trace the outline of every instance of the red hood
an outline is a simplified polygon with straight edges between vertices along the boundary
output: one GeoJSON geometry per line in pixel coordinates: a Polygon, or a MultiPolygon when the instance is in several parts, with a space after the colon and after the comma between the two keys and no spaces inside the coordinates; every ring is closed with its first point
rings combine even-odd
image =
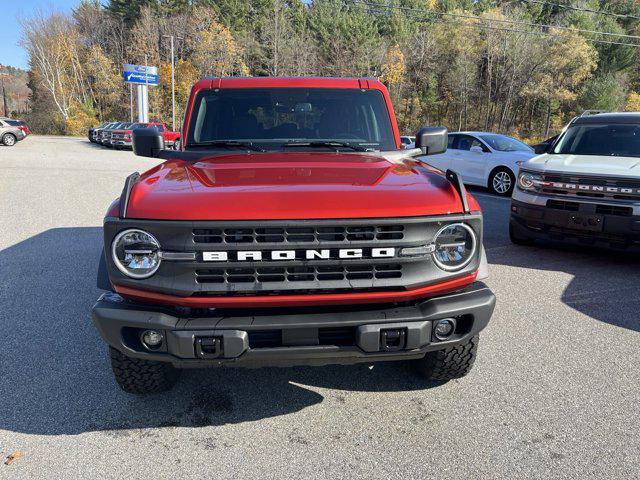
{"type": "MultiPolygon", "coordinates": [[[[400,163],[392,163],[380,157],[350,153],[279,153],[239,154],[209,157],[195,163],[178,160],[170,160],[145,173],[132,191],[127,213],[128,218],[179,220],[267,220],[284,219],[404,217],[443,214],[461,212],[461,205],[456,191],[444,177],[435,170],[408,159],[400,163]]],[[[471,199],[472,210],[479,209],[476,202],[471,199]]]]}

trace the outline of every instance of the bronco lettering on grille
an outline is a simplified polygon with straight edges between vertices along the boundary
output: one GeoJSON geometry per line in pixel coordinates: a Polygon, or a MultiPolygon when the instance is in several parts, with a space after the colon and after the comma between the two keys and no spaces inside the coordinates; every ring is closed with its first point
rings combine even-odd
{"type": "Polygon", "coordinates": [[[209,251],[203,252],[203,261],[210,262],[249,261],[265,261],[294,260],[298,259],[309,260],[354,259],[365,258],[391,258],[396,256],[396,249],[391,247],[383,248],[370,248],[370,255],[365,254],[365,249],[360,248],[307,250],[285,250],[263,251],[209,251]]]}
{"type": "Polygon", "coordinates": [[[559,182],[550,182],[550,185],[555,188],[578,191],[598,192],[603,193],[623,194],[640,195],[640,188],[615,187],[607,186],[589,185],[569,183],[559,182]]]}

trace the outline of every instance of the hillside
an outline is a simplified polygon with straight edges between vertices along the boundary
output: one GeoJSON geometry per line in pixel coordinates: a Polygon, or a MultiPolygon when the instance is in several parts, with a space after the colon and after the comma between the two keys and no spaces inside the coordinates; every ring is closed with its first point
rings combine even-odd
{"type": "MultiPolygon", "coordinates": [[[[0,91],[3,81],[5,87],[8,111],[9,116],[14,116],[18,117],[27,112],[28,108],[30,90],[27,85],[28,81],[28,75],[27,71],[13,67],[0,65],[0,91]]],[[[1,90],[0,93],[0,115],[4,114],[2,105],[1,90]]]]}

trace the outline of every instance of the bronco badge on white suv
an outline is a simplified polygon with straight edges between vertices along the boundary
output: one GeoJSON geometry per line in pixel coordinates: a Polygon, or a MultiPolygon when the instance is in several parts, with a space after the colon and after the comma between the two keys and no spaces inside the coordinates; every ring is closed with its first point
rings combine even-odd
{"type": "Polygon", "coordinates": [[[575,118],[555,141],[547,148],[547,152],[528,161],[522,165],[512,200],[509,230],[511,241],[517,244],[526,244],[538,239],[610,248],[640,251],[640,113],[601,113],[593,115],[585,115],[575,118]]]}

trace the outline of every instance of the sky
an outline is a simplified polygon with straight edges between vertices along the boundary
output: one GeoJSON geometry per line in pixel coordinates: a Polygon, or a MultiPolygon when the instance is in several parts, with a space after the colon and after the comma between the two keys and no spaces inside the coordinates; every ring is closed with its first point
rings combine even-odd
{"type": "Polygon", "coordinates": [[[0,0],[3,7],[0,17],[0,64],[23,68],[27,69],[27,57],[23,49],[17,45],[20,38],[20,29],[19,18],[28,18],[30,14],[39,10],[44,12],[57,11],[70,12],[72,8],[78,4],[81,0],[0,0]]]}

